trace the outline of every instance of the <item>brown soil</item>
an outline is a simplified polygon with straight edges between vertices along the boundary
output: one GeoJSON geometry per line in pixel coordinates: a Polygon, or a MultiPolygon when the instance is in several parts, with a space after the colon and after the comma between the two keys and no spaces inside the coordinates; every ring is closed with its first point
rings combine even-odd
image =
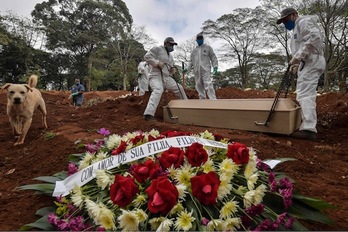
{"type": "MultiPolygon", "coordinates": [[[[33,178],[52,174],[67,169],[67,155],[85,151],[77,147],[76,143],[88,143],[101,136],[96,131],[103,127],[117,134],[137,130],[148,131],[153,128],[162,132],[168,130],[195,132],[202,132],[206,130],[245,144],[258,150],[258,155],[261,159],[284,157],[292,157],[298,160],[286,162],[276,167],[277,171],[285,172],[289,176],[296,181],[295,187],[301,194],[322,199],[337,206],[337,209],[327,210],[327,214],[337,223],[332,226],[323,225],[316,223],[307,224],[311,230],[348,230],[348,104],[348,94],[330,93],[319,96],[317,100],[318,122],[318,141],[313,142],[291,138],[283,135],[276,135],[228,129],[209,128],[196,126],[179,125],[163,122],[162,106],[174,97],[169,93],[165,94],[156,113],[157,121],[149,122],[143,120],[142,115],[147,103],[149,96],[139,97],[134,94],[124,98],[116,98],[122,95],[131,93],[124,91],[89,92],[85,94],[85,106],[79,109],[72,107],[68,98],[69,92],[42,92],[47,105],[49,128],[45,131],[40,128],[41,124],[40,113],[36,112],[24,145],[14,146],[15,139],[11,133],[10,125],[6,113],[6,100],[5,92],[0,92],[0,203],[1,207],[0,218],[0,230],[18,230],[22,225],[36,221],[39,217],[34,214],[37,210],[52,203],[52,197],[37,195],[31,191],[18,190],[17,187],[28,184],[37,183],[33,178]],[[53,132],[56,136],[51,139],[45,140],[46,132],[53,132]]],[[[257,98],[262,97],[273,98],[276,94],[271,91],[264,92],[256,91],[242,91],[231,88],[217,90],[217,95],[219,99],[257,98]]],[[[195,90],[186,90],[189,98],[198,98],[195,90]]]]}

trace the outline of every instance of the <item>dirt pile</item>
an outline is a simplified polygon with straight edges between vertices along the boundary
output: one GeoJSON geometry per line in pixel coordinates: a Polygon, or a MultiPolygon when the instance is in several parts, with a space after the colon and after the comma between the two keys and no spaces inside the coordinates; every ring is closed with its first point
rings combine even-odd
{"type": "MultiPolygon", "coordinates": [[[[86,144],[101,136],[96,131],[103,127],[117,134],[137,130],[148,131],[152,129],[156,129],[161,132],[169,130],[186,131],[198,133],[207,130],[257,149],[259,157],[263,159],[285,157],[292,157],[298,160],[286,162],[276,167],[277,171],[282,171],[296,181],[295,188],[302,194],[322,199],[337,206],[337,209],[328,211],[328,215],[337,223],[332,226],[310,224],[309,228],[313,230],[348,230],[348,159],[348,94],[330,93],[318,96],[317,102],[318,118],[318,141],[313,142],[294,139],[287,136],[266,134],[244,131],[172,124],[163,122],[162,106],[174,97],[169,93],[165,94],[156,113],[157,121],[147,122],[143,120],[142,115],[147,103],[149,96],[140,97],[126,91],[89,92],[85,94],[84,108],[78,109],[72,106],[68,98],[69,92],[43,92],[48,112],[48,128],[45,132],[41,128],[40,113],[36,112],[24,145],[13,147],[15,140],[11,133],[10,125],[6,113],[6,96],[4,92],[0,93],[0,192],[0,203],[2,207],[0,215],[0,230],[17,230],[23,225],[39,219],[35,214],[38,209],[51,204],[53,198],[36,195],[30,191],[22,191],[15,189],[20,186],[37,182],[32,179],[39,176],[51,175],[67,168],[67,155],[81,152],[85,150],[77,147],[78,143],[86,144]]],[[[272,91],[244,91],[231,88],[218,89],[216,93],[219,99],[260,98],[273,98],[276,93],[272,91]]],[[[186,90],[188,98],[198,98],[195,90],[186,90]]],[[[294,98],[292,94],[288,97],[294,98]]]]}

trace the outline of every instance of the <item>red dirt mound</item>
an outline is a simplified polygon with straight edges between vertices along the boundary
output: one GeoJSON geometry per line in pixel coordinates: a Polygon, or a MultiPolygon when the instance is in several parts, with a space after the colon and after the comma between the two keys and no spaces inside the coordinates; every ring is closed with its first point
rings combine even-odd
{"type": "MultiPolygon", "coordinates": [[[[186,131],[198,133],[206,130],[245,144],[258,150],[258,156],[263,159],[269,158],[292,157],[298,160],[286,162],[276,167],[277,171],[282,171],[296,181],[295,188],[302,194],[322,199],[338,207],[327,211],[328,215],[336,221],[336,225],[330,226],[313,223],[308,225],[311,230],[348,230],[348,201],[347,197],[348,187],[348,94],[331,93],[320,95],[317,100],[318,120],[318,141],[313,142],[295,139],[285,136],[228,129],[223,129],[171,124],[163,122],[162,106],[174,97],[167,92],[162,99],[156,113],[156,121],[148,122],[143,120],[142,115],[147,103],[149,95],[141,97],[126,91],[89,92],[85,94],[84,106],[79,109],[73,107],[68,99],[69,92],[53,92],[42,92],[47,105],[49,128],[45,131],[41,129],[40,112],[36,112],[24,145],[13,146],[15,142],[6,113],[6,96],[4,92],[0,93],[0,192],[0,204],[2,209],[0,215],[0,230],[17,230],[23,225],[39,219],[35,214],[38,209],[51,204],[52,198],[35,194],[31,191],[18,190],[17,187],[28,184],[37,183],[32,179],[39,176],[51,175],[67,168],[67,155],[84,151],[75,144],[80,143],[88,143],[101,136],[96,131],[103,127],[109,129],[112,133],[121,134],[125,132],[139,130],[148,131],[154,128],[161,132],[169,130],[186,131]]],[[[218,89],[216,93],[219,99],[260,98],[274,98],[274,91],[244,91],[231,88],[218,89]]],[[[195,90],[186,90],[188,98],[198,98],[195,90]]]]}

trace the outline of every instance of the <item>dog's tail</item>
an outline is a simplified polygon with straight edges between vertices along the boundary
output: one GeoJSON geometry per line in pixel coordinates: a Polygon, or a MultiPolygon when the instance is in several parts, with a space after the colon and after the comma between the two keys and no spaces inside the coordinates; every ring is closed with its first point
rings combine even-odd
{"type": "Polygon", "coordinates": [[[35,88],[37,85],[38,80],[38,76],[33,74],[33,76],[32,74],[29,78],[28,84],[31,88],[35,88]]]}

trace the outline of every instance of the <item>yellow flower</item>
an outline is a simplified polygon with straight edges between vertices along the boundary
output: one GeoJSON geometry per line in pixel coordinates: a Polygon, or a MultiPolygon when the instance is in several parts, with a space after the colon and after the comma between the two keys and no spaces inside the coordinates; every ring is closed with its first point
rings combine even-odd
{"type": "Polygon", "coordinates": [[[225,220],[225,227],[226,231],[237,231],[237,229],[240,229],[241,219],[239,218],[229,218],[225,220]]]}
{"type": "Polygon", "coordinates": [[[114,223],[114,215],[112,211],[104,206],[103,204],[101,207],[100,205],[100,213],[98,217],[98,221],[101,226],[107,230],[117,229],[114,223]]]}
{"type": "Polygon", "coordinates": [[[178,213],[184,210],[184,207],[183,206],[179,201],[171,210],[169,213],[169,215],[173,215],[178,213]]]}
{"type": "Polygon", "coordinates": [[[219,168],[219,173],[221,174],[225,174],[230,177],[230,181],[232,179],[234,174],[238,172],[239,168],[239,166],[235,163],[234,163],[232,159],[226,158],[220,163],[219,168]]]}
{"type": "Polygon", "coordinates": [[[139,220],[136,214],[133,212],[121,209],[122,213],[118,218],[118,220],[122,229],[122,231],[137,231],[139,230],[138,226],[139,224],[139,220]]]}
{"type": "Polygon", "coordinates": [[[156,217],[151,219],[150,218],[149,223],[151,227],[151,230],[157,230],[161,224],[166,218],[162,217],[157,217],[156,219],[156,217]]]}
{"type": "Polygon", "coordinates": [[[203,171],[204,173],[208,173],[212,171],[216,171],[215,170],[214,164],[212,160],[208,159],[207,162],[206,161],[203,165],[203,171]]]}
{"type": "Polygon", "coordinates": [[[138,208],[144,204],[147,203],[147,196],[143,194],[138,194],[134,200],[133,199],[132,205],[133,203],[135,207],[138,208]]]}
{"type": "Polygon", "coordinates": [[[93,200],[87,199],[86,198],[85,203],[86,207],[89,214],[92,219],[96,222],[98,221],[98,217],[100,213],[100,209],[99,205],[92,201],[93,200]]]}
{"type": "Polygon", "coordinates": [[[224,204],[220,211],[220,217],[221,219],[225,219],[229,218],[233,215],[238,211],[238,202],[234,201],[229,201],[224,204]]]}
{"type": "Polygon", "coordinates": [[[192,186],[191,185],[191,181],[190,179],[195,175],[192,172],[191,167],[188,163],[187,165],[185,165],[180,169],[179,169],[175,178],[178,182],[180,184],[182,184],[188,187],[192,186]]]}
{"type": "Polygon", "coordinates": [[[214,219],[210,221],[207,225],[208,232],[209,231],[223,231],[227,230],[225,228],[225,224],[223,220],[218,219],[214,219]]]}
{"type": "Polygon", "coordinates": [[[137,209],[136,208],[135,213],[137,216],[139,220],[139,222],[144,222],[148,217],[148,215],[141,209],[137,209]]]}
{"type": "Polygon", "coordinates": [[[215,140],[215,138],[213,134],[207,130],[199,134],[201,138],[212,140],[215,140]]]}
{"type": "Polygon", "coordinates": [[[189,214],[185,208],[182,212],[180,212],[176,220],[175,225],[175,229],[178,230],[182,230],[187,231],[191,229],[192,228],[192,224],[195,220],[195,219],[192,215],[193,211],[192,210],[189,214]]]}

